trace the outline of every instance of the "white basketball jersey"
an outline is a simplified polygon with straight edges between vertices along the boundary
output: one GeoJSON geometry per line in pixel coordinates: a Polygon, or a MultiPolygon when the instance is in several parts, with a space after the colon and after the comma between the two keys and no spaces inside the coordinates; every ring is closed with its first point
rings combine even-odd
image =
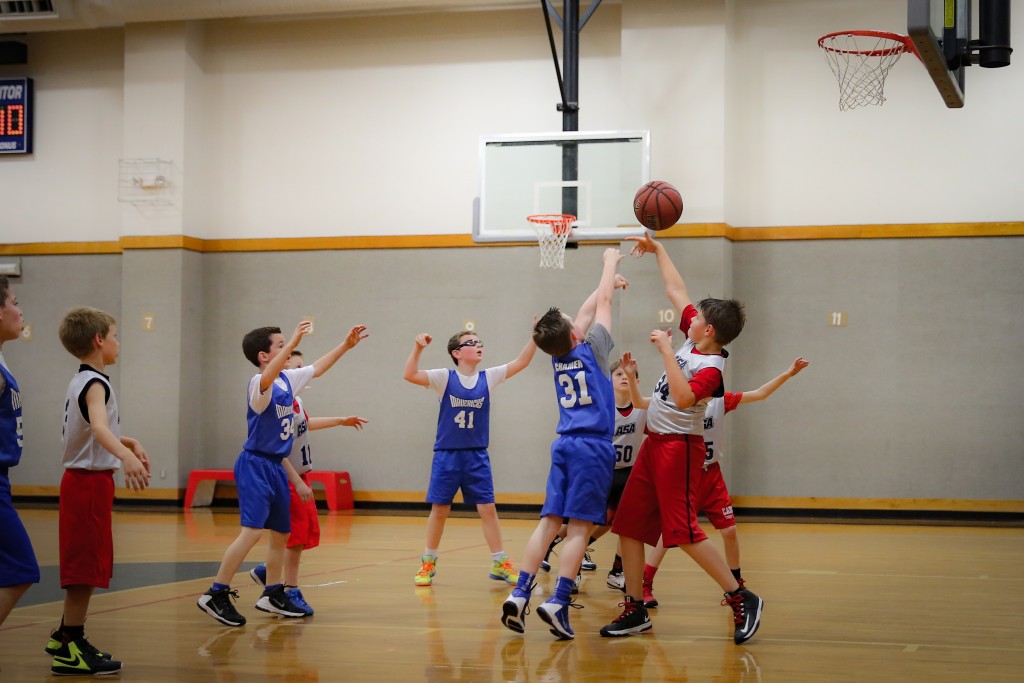
{"type": "Polygon", "coordinates": [[[704,427],[704,437],[706,456],[704,465],[705,469],[712,464],[720,461],[724,454],[723,444],[725,433],[723,422],[725,414],[735,409],[739,404],[742,393],[726,392],[724,397],[712,398],[708,403],[705,410],[704,427]]]}
{"type": "MultiPolygon", "coordinates": [[[[647,419],[648,428],[654,433],[663,434],[703,434],[703,429],[705,407],[710,399],[705,398],[683,411],[676,407],[670,396],[667,375],[663,373],[656,387],[648,410],[647,419]]],[[[705,368],[715,368],[724,373],[725,361],[724,355],[707,355],[697,352],[693,342],[688,339],[675,354],[676,361],[687,381],[691,380],[697,372],[705,368]]]]}
{"type": "Polygon", "coordinates": [[[302,474],[312,471],[312,460],[308,437],[308,417],[304,409],[301,398],[295,397],[296,412],[293,419],[293,446],[288,458],[297,473],[302,474]]]}
{"type": "Polygon", "coordinates": [[[70,468],[92,470],[103,470],[120,469],[121,461],[109,452],[95,439],[85,413],[87,411],[84,394],[93,382],[99,382],[106,388],[106,407],[108,426],[117,439],[121,437],[117,403],[108,377],[88,367],[83,365],[70,382],[66,396],[64,422],[62,434],[63,452],[63,467],[70,468]]]}
{"type": "Polygon", "coordinates": [[[615,470],[632,467],[639,452],[641,444],[645,436],[646,418],[647,410],[630,406],[627,415],[623,415],[621,410],[616,408],[613,442],[616,452],[615,470]]]}

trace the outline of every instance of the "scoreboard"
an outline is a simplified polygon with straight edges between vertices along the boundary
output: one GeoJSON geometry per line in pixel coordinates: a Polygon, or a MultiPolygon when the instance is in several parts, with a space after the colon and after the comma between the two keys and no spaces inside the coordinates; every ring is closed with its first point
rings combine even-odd
{"type": "Polygon", "coordinates": [[[33,82],[31,78],[0,78],[0,154],[28,154],[32,152],[33,82]]]}

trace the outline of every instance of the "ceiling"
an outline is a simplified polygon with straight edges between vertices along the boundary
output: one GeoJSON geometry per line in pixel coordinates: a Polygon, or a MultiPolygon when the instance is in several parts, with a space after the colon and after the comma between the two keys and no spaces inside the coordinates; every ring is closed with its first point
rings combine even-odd
{"type": "MultiPolygon", "coordinates": [[[[538,7],[538,0],[49,0],[20,2],[0,0],[0,34],[8,34],[117,27],[133,23],[241,18],[271,18],[292,19],[339,16],[424,13],[431,12],[489,11],[538,7]]],[[[586,0],[580,0],[583,8],[591,4],[586,0]]],[[[555,1],[555,6],[561,10],[561,2],[555,1]]]]}

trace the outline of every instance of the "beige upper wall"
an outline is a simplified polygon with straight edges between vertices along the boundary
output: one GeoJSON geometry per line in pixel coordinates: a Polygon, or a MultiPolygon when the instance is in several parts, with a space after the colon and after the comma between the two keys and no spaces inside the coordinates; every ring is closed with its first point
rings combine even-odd
{"type": "MultiPolygon", "coordinates": [[[[203,238],[370,235],[468,234],[477,182],[479,134],[560,130],[557,87],[541,13],[525,10],[294,20],[219,20],[189,24],[129,24],[125,28],[28,34],[29,66],[0,68],[0,74],[33,76],[37,94],[35,155],[0,159],[0,184],[8,191],[0,225],[0,242],[114,240],[123,235],[185,234],[203,238]],[[117,158],[170,156],[182,173],[181,195],[172,208],[138,208],[117,202],[117,158]]],[[[686,222],[728,222],[736,226],[1021,220],[1024,204],[1012,191],[1013,161],[1024,152],[1024,136],[1016,123],[1024,96],[1024,70],[970,70],[964,111],[947,111],[915,60],[907,58],[891,72],[885,107],[839,113],[833,77],[813,44],[820,33],[852,24],[900,30],[906,9],[897,2],[664,0],[601,5],[581,36],[581,128],[588,130],[647,128],[652,132],[652,174],[681,186],[687,202],[686,222]],[[945,191],[952,168],[959,168],[956,191],[945,191]]],[[[1015,35],[1024,35],[1024,15],[1014,14],[1015,35]]]]}

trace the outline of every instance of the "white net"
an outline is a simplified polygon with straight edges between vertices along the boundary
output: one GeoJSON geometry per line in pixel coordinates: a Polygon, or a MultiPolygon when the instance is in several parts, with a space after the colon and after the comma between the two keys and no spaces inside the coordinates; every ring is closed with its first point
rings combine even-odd
{"type": "Polygon", "coordinates": [[[856,33],[838,33],[825,36],[819,40],[819,45],[823,50],[827,61],[838,81],[840,90],[839,105],[841,111],[867,105],[880,105],[885,102],[884,83],[889,71],[907,50],[905,36],[881,32],[865,31],[856,33]]]}
{"type": "Polygon", "coordinates": [[[529,215],[528,220],[532,223],[537,235],[541,255],[540,268],[564,269],[564,254],[572,223],[576,220],[576,216],[555,214],[529,215]]]}

